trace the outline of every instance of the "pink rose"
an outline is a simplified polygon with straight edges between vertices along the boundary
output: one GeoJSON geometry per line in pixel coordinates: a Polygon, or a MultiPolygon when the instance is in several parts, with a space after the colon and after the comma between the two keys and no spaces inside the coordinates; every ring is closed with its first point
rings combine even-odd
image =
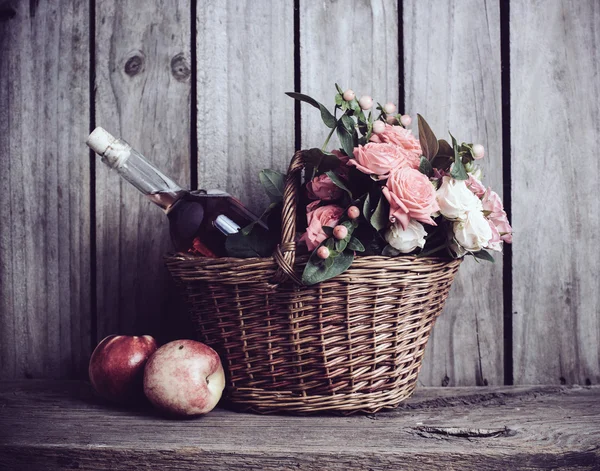
{"type": "Polygon", "coordinates": [[[335,205],[325,205],[317,208],[307,213],[307,220],[308,224],[306,232],[302,236],[300,240],[306,243],[308,249],[312,251],[322,242],[328,237],[322,229],[323,226],[328,226],[332,227],[336,225],[344,213],[344,209],[335,205]]]}
{"type": "Polygon", "coordinates": [[[418,170],[411,168],[398,168],[390,176],[385,187],[382,190],[384,195],[390,204],[390,220],[399,223],[405,231],[411,218],[423,223],[436,226],[430,215],[440,210],[436,198],[436,192],[433,186],[427,177],[418,170]]]}
{"type": "Polygon", "coordinates": [[[354,149],[354,153],[355,159],[348,160],[348,165],[352,165],[362,172],[368,174],[373,174],[378,175],[380,179],[388,178],[391,171],[396,168],[401,167],[407,167],[418,168],[419,163],[419,159],[416,159],[416,167],[413,154],[404,152],[401,148],[392,144],[382,143],[369,143],[364,146],[360,146],[354,149]]]}
{"type": "Polygon", "coordinates": [[[488,222],[492,232],[492,238],[488,242],[485,248],[496,251],[502,251],[502,240],[500,235],[495,225],[492,221],[488,219],[488,222]]]}
{"type": "Polygon", "coordinates": [[[342,190],[333,182],[329,176],[325,174],[321,174],[313,179],[312,181],[307,184],[308,197],[312,199],[331,200],[339,198],[342,194],[342,190]]]}
{"type": "Polygon", "coordinates": [[[413,135],[411,131],[400,126],[397,126],[386,124],[383,132],[377,134],[373,133],[370,138],[370,141],[376,143],[389,143],[400,147],[408,153],[412,154],[419,160],[419,158],[422,154],[422,150],[418,139],[413,135]]]}
{"type": "Polygon", "coordinates": [[[469,175],[469,177],[466,181],[467,186],[477,197],[481,198],[485,194],[486,190],[485,186],[475,177],[473,175],[469,175]]]}
{"type": "Polygon", "coordinates": [[[483,210],[488,212],[487,219],[492,222],[499,234],[501,240],[507,243],[512,243],[512,229],[509,223],[506,212],[504,210],[502,201],[499,195],[490,189],[488,188],[482,199],[483,210]]]}

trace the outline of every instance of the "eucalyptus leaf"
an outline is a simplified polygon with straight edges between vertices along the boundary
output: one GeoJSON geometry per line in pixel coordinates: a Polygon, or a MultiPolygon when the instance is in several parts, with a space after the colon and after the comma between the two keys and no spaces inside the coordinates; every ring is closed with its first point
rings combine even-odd
{"type": "Polygon", "coordinates": [[[439,148],[439,144],[437,139],[435,135],[426,121],[419,113],[418,115],[418,119],[419,141],[424,155],[430,161],[437,155],[439,148]]]}
{"type": "Polygon", "coordinates": [[[332,278],[346,271],[352,264],[354,257],[354,252],[343,252],[333,259],[333,263],[328,267],[318,262],[315,251],[313,254],[306,265],[302,276],[302,280],[305,285],[312,285],[332,278]]]}
{"type": "Polygon", "coordinates": [[[429,177],[433,176],[433,168],[431,163],[425,156],[421,156],[420,164],[419,167],[419,171],[429,177]]]}
{"type": "Polygon", "coordinates": [[[343,149],[347,156],[353,157],[354,147],[354,142],[353,135],[349,133],[342,123],[342,120],[339,120],[337,127],[337,135],[339,139],[343,149]]]}
{"type": "Polygon", "coordinates": [[[326,174],[332,181],[336,186],[345,191],[346,191],[350,198],[353,199],[353,196],[351,191],[350,190],[344,183],[337,174],[336,174],[332,171],[327,171],[326,174]]]}
{"type": "Polygon", "coordinates": [[[334,263],[334,258],[330,256],[326,259],[325,259],[323,263],[325,268],[325,269],[329,269],[334,263]]]}
{"type": "Polygon", "coordinates": [[[354,251],[363,252],[365,251],[365,247],[363,245],[360,240],[355,237],[351,237],[347,244],[347,248],[354,251]]]}
{"type": "Polygon", "coordinates": [[[259,174],[259,179],[268,196],[272,203],[277,203],[282,201],[284,192],[285,182],[285,175],[270,169],[264,169],[259,174]]]}

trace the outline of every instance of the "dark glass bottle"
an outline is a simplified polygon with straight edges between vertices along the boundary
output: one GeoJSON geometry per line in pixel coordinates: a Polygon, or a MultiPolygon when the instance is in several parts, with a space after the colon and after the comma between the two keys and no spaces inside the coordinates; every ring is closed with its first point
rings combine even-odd
{"type": "MultiPolygon", "coordinates": [[[[240,201],[225,192],[217,190],[206,190],[187,191],[157,169],[142,155],[124,141],[113,136],[99,126],[88,136],[87,145],[101,156],[103,163],[115,170],[165,212],[169,221],[171,238],[176,250],[182,252],[189,252],[211,257],[226,256],[225,243],[226,237],[237,232],[249,224],[259,219],[245,207],[240,201]]],[[[259,224],[266,228],[263,222],[259,220],[259,224]]]]}

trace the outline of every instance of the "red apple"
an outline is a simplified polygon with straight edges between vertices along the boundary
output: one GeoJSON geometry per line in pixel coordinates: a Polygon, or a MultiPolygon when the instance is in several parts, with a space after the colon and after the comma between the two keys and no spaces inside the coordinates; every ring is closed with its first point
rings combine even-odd
{"type": "Polygon", "coordinates": [[[220,400],[225,384],[225,375],[219,356],[213,349],[203,343],[191,340],[178,340],[166,344],[157,350],[147,362],[144,374],[144,391],[148,399],[158,408],[172,415],[189,416],[204,414],[212,410],[220,400]]]}
{"type": "Polygon", "coordinates": [[[109,400],[122,403],[131,402],[137,399],[143,398],[143,371],[147,360],[157,349],[158,345],[154,338],[148,335],[137,336],[112,335],[103,339],[94,350],[91,357],[89,367],[89,376],[93,387],[100,395],[109,400]]]}

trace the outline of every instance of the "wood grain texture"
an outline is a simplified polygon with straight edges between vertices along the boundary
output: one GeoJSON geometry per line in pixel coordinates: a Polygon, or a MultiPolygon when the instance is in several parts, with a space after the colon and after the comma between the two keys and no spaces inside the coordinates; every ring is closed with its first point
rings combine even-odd
{"type": "Polygon", "coordinates": [[[512,189],[514,237],[513,262],[513,310],[515,383],[562,383],[597,384],[600,380],[600,289],[599,266],[600,216],[596,177],[600,169],[595,150],[600,140],[600,65],[600,4],[596,1],[554,1],[544,2],[516,1],[511,3],[510,17],[511,47],[512,189]]]}
{"type": "MultiPolygon", "coordinates": [[[[183,186],[188,186],[190,179],[190,92],[191,88],[190,41],[190,0],[157,0],[144,2],[143,9],[137,3],[107,0],[96,3],[95,73],[96,77],[96,124],[125,139],[165,173],[183,186]]],[[[132,186],[96,159],[97,280],[98,340],[111,333],[154,334],[163,340],[164,324],[168,324],[173,313],[169,301],[170,279],[162,261],[162,256],[172,248],[168,232],[168,222],[161,210],[148,201],[132,186]]]]}
{"type": "Polygon", "coordinates": [[[62,378],[82,376],[90,350],[90,239],[89,154],[84,142],[89,126],[88,89],[88,1],[62,0],[54,2],[4,2],[1,7],[0,32],[0,190],[2,197],[0,210],[0,377],[5,378],[62,378]]]}
{"type": "MultiPolygon", "coordinates": [[[[399,90],[398,65],[398,19],[397,0],[358,0],[344,1],[326,0],[318,2],[305,1],[300,3],[300,41],[301,91],[317,100],[333,111],[336,90],[334,84],[338,83],[343,89],[352,88],[358,96],[369,95],[383,104],[389,101],[398,103],[399,90]]],[[[307,104],[302,104],[301,127],[301,147],[305,149],[322,146],[330,130],[323,124],[319,111],[307,104]]],[[[335,135],[330,142],[329,149],[340,147],[335,135]]]]}
{"type": "Polygon", "coordinates": [[[274,0],[253,1],[230,0],[226,1],[208,0],[197,3],[197,101],[198,179],[200,187],[225,189],[258,214],[268,205],[268,199],[259,184],[258,173],[268,167],[285,173],[294,150],[294,104],[284,93],[294,89],[294,47],[293,2],[274,0]]]}
{"type": "MultiPolygon", "coordinates": [[[[449,139],[448,130],[461,142],[482,143],[486,149],[485,159],[480,161],[484,170],[484,183],[502,195],[502,122],[501,111],[499,2],[495,1],[465,0],[405,0],[404,5],[404,55],[407,111],[415,120],[417,112],[423,115],[439,138],[449,139]]],[[[425,363],[419,379],[425,386],[503,384],[503,300],[502,255],[496,254],[496,264],[476,263],[474,259],[469,259],[462,265],[443,313],[436,323],[425,356],[425,363]]]]}
{"type": "Polygon", "coordinates": [[[198,420],[165,420],[145,405],[134,409],[116,408],[97,399],[88,384],[77,382],[28,382],[0,383],[0,468],[5,469],[147,469],[227,469],[296,470],[398,469],[426,471],[440,469],[459,470],[555,469],[576,470],[594,470],[600,461],[600,451],[597,438],[600,431],[600,388],[525,387],[507,388],[436,388],[418,390],[403,408],[390,412],[351,417],[303,417],[250,415],[217,409],[198,420]]]}

